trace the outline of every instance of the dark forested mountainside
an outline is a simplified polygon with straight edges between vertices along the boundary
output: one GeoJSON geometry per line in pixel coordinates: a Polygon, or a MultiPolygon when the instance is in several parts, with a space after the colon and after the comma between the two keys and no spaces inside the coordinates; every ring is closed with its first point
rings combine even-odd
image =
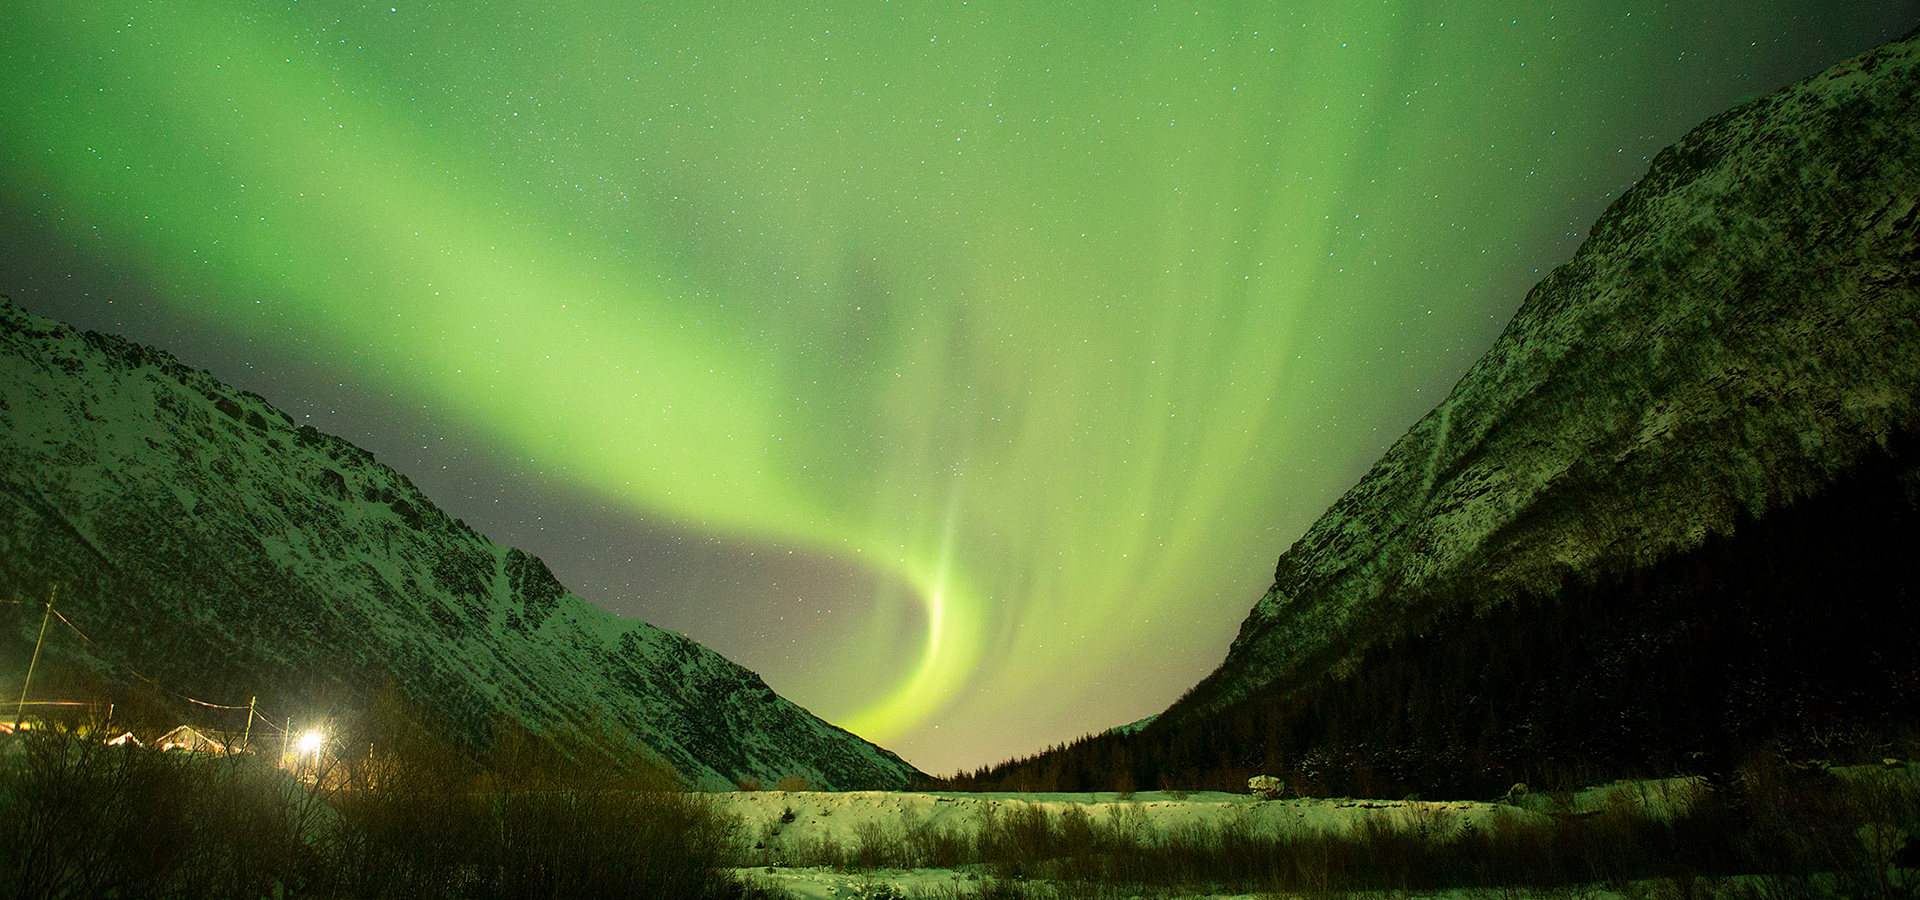
{"type": "Polygon", "coordinates": [[[1284,774],[1302,790],[1383,794],[1404,789],[1483,792],[1520,779],[1710,768],[1763,746],[1856,747],[1909,739],[1920,667],[1914,661],[1915,436],[1920,434],[1920,42],[1909,37],[1710,120],[1655,158],[1646,176],[1606,211],[1579,252],[1531,291],[1502,335],[1453,390],[1280,558],[1272,587],[1253,608],[1219,669],[1136,734],[1106,734],[962,781],[977,786],[1236,786],[1250,773],[1284,774]]]}
{"type": "Polygon", "coordinates": [[[1592,582],[1572,578],[1544,595],[1524,597],[1492,611],[1452,603],[1415,633],[1369,648],[1351,670],[1243,697],[1213,716],[1155,722],[1137,732],[1094,735],[1036,757],[981,770],[954,780],[956,788],[988,790],[1244,789],[1251,774],[1280,775],[1295,792],[1324,796],[1497,796],[1518,780],[1537,786],[1572,786],[1617,777],[1726,771],[1753,752],[1778,749],[1806,759],[1920,754],[1920,584],[1911,561],[1920,542],[1920,436],[1908,435],[1852,470],[1828,490],[1759,519],[1746,518],[1690,551],[1592,582]]]}

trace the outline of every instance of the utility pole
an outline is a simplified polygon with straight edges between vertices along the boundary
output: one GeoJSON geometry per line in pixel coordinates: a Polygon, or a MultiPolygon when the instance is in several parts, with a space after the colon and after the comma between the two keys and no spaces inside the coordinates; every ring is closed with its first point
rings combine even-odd
{"type": "Polygon", "coordinates": [[[51,615],[52,606],[57,595],[58,583],[55,582],[46,605],[34,652],[25,678],[13,725],[15,732],[19,730],[23,722],[24,707],[28,694],[32,675],[37,665],[37,661],[51,615]]]}
{"type": "Polygon", "coordinates": [[[255,713],[255,709],[257,702],[257,695],[250,698],[246,723],[243,733],[243,739],[241,743],[242,750],[250,751],[250,737],[251,723],[255,713]]]}

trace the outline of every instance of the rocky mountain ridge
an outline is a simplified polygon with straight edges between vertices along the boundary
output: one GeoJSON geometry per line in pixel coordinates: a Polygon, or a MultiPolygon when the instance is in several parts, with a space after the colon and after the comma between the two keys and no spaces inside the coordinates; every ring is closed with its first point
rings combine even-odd
{"type": "Polygon", "coordinates": [[[1754,760],[1872,759],[1920,752],[1920,579],[1911,562],[1920,543],[1920,41],[1919,32],[1707,121],[1654,159],[1646,176],[1607,210],[1573,258],[1535,286],[1487,354],[1285,553],[1219,668],[1157,718],[953,779],[954,787],[989,790],[1242,789],[1261,774],[1304,796],[1494,797],[1517,781],[1570,788],[1612,779],[1732,772],[1754,760]]]}
{"type": "MultiPolygon", "coordinates": [[[[171,690],[292,710],[350,710],[387,682],[470,745],[485,745],[498,717],[621,752],[649,754],[698,786],[725,789],[740,780],[798,776],[823,789],[900,788],[919,775],[909,764],[775,695],[759,677],[684,636],[613,615],[568,592],[537,557],[493,542],[448,517],[406,479],[348,442],[296,423],[258,396],[238,391],[161,353],[103,334],[78,331],[0,300],[0,592],[35,612],[57,582],[62,611],[85,626],[92,643],[52,641],[48,652],[106,672],[136,671],[163,679],[171,690]]],[[[15,615],[8,655],[31,645],[38,616],[15,615]]]]}
{"type": "Polygon", "coordinates": [[[1252,609],[1222,665],[1170,712],[1171,719],[1216,710],[1263,687],[1349,666],[1365,648],[1418,628],[1434,611],[1463,603],[1485,610],[1524,594],[1549,595],[1567,581],[1592,581],[1700,547],[1708,537],[1822,491],[1845,471],[1920,419],[1920,42],[1909,37],[1709,120],[1656,157],[1645,177],[1606,212],[1576,255],[1533,289],[1499,339],[1438,407],[1425,416],[1278,561],[1274,584],[1252,609]]]}

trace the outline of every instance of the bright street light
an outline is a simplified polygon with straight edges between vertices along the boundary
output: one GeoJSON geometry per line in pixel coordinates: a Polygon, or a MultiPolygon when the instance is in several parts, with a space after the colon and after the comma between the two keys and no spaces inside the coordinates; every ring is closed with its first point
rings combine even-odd
{"type": "Polygon", "coordinates": [[[318,754],[325,742],[325,735],[318,730],[311,730],[303,734],[299,739],[297,745],[298,752],[302,754],[318,754]]]}

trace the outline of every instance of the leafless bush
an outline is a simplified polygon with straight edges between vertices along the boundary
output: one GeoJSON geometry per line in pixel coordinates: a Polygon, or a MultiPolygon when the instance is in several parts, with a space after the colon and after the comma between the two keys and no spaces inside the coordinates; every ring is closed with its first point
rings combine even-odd
{"type": "Polygon", "coordinates": [[[784,792],[801,792],[811,790],[811,785],[806,778],[794,774],[780,778],[774,785],[774,790],[784,792]]]}
{"type": "Polygon", "coordinates": [[[0,745],[0,843],[13,851],[0,857],[0,896],[28,898],[201,895],[258,896],[303,878],[312,859],[304,840],[317,822],[299,787],[249,756],[180,755],[104,744],[55,732],[23,734],[0,745]]]}
{"type": "Polygon", "coordinates": [[[633,784],[572,782],[533,775],[553,770],[520,768],[517,778],[447,757],[369,758],[303,783],[248,755],[173,754],[57,734],[34,734],[0,742],[0,898],[169,898],[295,896],[358,898],[559,898],[614,896],[727,900],[755,893],[722,869],[730,822],[700,796],[662,788],[650,777],[633,784]]]}
{"type": "Polygon", "coordinates": [[[1450,816],[1438,805],[1413,803],[1402,816],[1366,819],[1349,831],[1278,830],[1250,814],[1154,830],[1138,807],[1120,805],[1097,817],[1075,804],[1053,809],[1037,803],[985,808],[971,823],[934,825],[907,814],[893,828],[879,822],[861,824],[851,850],[826,841],[785,844],[784,864],[860,867],[977,866],[992,875],[993,890],[1023,892],[1021,896],[1091,897],[1122,888],[1130,895],[1165,891],[1328,895],[1463,889],[1495,894],[1607,890],[1678,898],[1917,897],[1911,835],[1920,834],[1920,785],[1901,774],[1811,775],[1760,761],[1716,789],[1695,783],[1656,796],[1619,792],[1598,809],[1577,807],[1570,793],[1552,817],[1499,813],[1473,826],[1450,816]]]}

